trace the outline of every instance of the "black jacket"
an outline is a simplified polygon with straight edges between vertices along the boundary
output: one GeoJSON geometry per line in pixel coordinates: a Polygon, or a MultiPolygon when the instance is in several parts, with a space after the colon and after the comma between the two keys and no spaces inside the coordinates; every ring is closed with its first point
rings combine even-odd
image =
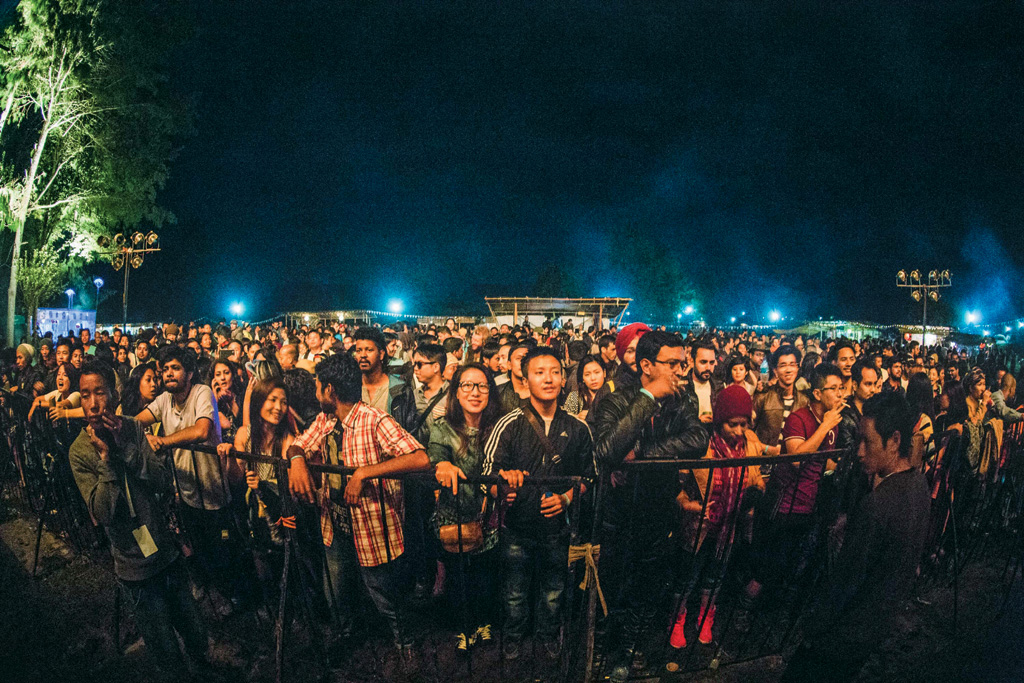
{"type": "MultiPolygon", "coordinates": [[[[417,409],[415,391],[411,383],[396,385],[389,389],[392,393],[391,413],[398,423],[424,446],[429,443],[430,425],[428,420],[420,420],[420,411],[417,409]],[[419,422],[419,427],[414,430],[417,422],[419,422]]],[[[446,400],[447,390],[443,390],[442,403],[446,400]]]]}
{"type": "MultiPolygon", "coordinates": [[[[725,386],[722,380],[712,374],[708,380],[711,390],[711,395],[710,399],[713,408],[719,394],[725,386]]],[[[695,384],[692,372],[687,376],[688,383],[686,385],[685,393],[688,394],[692,401],[695,409],[697,409],[699,415],[699,399],[695,391],[695,384]]]]}
{"type": "MultiPolygon", "coordinates": [[[[640,390],[639,383],[619,389],[605,397],[597,406],[594,424],[596,431],[595,459],[602,475],[618,469],[631,452],[636,460],[654,459],[697,460],[706,454],[709,443],[709,434],[698,418],[695,402],[685,395],[668,397],[659,403],[640,390]]],[[[606,499],[605,520],[613,524],[625,522],[631,513],[639,520],[646,520],[660,526],[671,527],[675,516],[675,498],[680,489],[678,473],[668,468],[628,477],[624,485],[609,487],[606,499]],[[633,496],[633,486],[639,486],[640,495],[633,496]],[[632,510],[634,498],[638,509],[632,510]]]]}
{"type": "MultiPolygon", "coordinates": [[[[593,457],[593,441],[589,426],[559,408],[556,412],[548,431],[548,440],[556,454],[549,458],[539,436],[523,411],[532,411],[542,428],[543,422],[530,403],[517,408],[500,419],[489,435],[484,446],[483,476],[497,474],[499,470],[523,470],[535,476],[582,476],[584,485],[590,491],[594,490],[595,468],[593,457]]],[[[526,486],[518,492],[516,500],[507,512],[505,520],[508,527],[527,535],[536,536],[559,533],[565,523],[564,516],[545,518],[540,513],[541,496],[549,489],[538,486],[526,486]]],[[[565,489],[550,491],[557,494],[563,493],[565,489]]],[[[573,506],[583,502],[574,501],[573,506]]]]}

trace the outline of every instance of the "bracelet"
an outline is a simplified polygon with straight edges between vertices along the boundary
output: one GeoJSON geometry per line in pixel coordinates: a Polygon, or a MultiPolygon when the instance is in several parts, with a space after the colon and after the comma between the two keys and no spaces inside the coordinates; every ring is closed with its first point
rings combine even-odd
{"type": "Polygon", "coordinates": [[[289,460],[290,462],[297,458],[301,458],[305,459],[305,458],[304,454],[299,454],[291,456],[289,460]]]}
{"type": "Polygon", "coordinates": [[[561,497],[563,509],[567,509],[569,507],[570,503],[569,496],[566,494],[560,494],[560,499],[561,497]]]}

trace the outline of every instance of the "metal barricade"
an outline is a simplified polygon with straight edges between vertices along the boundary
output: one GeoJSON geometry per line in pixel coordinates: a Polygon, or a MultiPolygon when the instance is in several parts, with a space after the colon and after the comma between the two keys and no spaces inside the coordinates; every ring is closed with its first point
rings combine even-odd
{"type": "MultiPolygon", "coordinates": [[[[845,494],[854,471],[851,453],[826,452],[800,456],[779,456],[730,460],[630,461],[622,466],[633,502],[643,499],[642,477],[707,474],[689,548],[679,543],[679,531],[665,548],[668,571],[649,587],[654,611],[637,636],[636,650],[644,654],[633,671],[633,678],[704,670],[786,652],[800,641],[800,621],[818,584],[828,577],[842,536],[842,518],[852,511],[845,494]],[[713,521],[716,547],[712,557],[701,554],[701,537],[707,538],[709,494],[717,472],[766,464],[775,465],[766,496],[752,509],[735,505],[729,517],[713,521]],[[797,480],[830,458],[840,461],[833,473],[824,475],[810,515],[797,520],[782,500],[772,498],[772,480],[777,480],[780,463],[789,463],[797,480]],[[672,648],[668,641],[679,602],[706,594],[716,607],[710,644],[697,641],[709,612],[698,608],[687,625],[688,647],[672,648]],[[783,568],[781,579],[765,582],[753,603],[744,598],[765,540],[777,539],[791,557],[775,558],[783,568]]],[[[1024,564],[1024,540],[1020,526],[1024,500],[1024,441],[1020,425],[1005,430],[997,456],[983,472],[966,462],[964,437],[952,431],[935,437],[934,455],[921,464],[933,492],[932,524],[921,565],[919,586],[947,586],[954,592],[953,624],[957,618],[958,579],[967,565],[983,561],[1000,564],[1007,597],[1024,564]]],[[[604,509],[612,492],[606,472],[593,495],[593,511],[584,514],[582,505],[571,505],[568,516],[571,550],[562,602],[561,649],[554,671],[541,671],[540,656],[525,656],[526,674],[570,682],[600,680],[609,673],[609,656],[615,645],[606,629],[618,616],[605,619],[601,608],[607,601],[613,610],[624,608],[615,598],[621,577],[638,569],[640,549],[621,544],[649,520],[629,518],[622,538],[602,538],[604,509]]],[[[6,502],[38,516],[43,524],[83,552],[102,547],[104,537],[90,519],[70,471],[67,449],[81,424],[57,429],[46,419],[27,423],[25,401],[6,395],[0,417],[5,452],[0,454],[0,484],[6,502]]],[[[353,660],[334,658],[323,638],[326,623],[316,601],[322,598],[329,607],[329,618],[337,624],[337,588],[330,575],[323,590],[308,567],[327,567],[322,544],[301,542],[296,530],[286,527],[276,599],[266,610],[273,613],[273,647],[277,681],[290,673],[286,658],[301,657],[296,648],[310,649],[322,672],[354,667],[353,660]],[[311,637],[302,642],[289,641],[293,616],[303,623],[311,637]]],[[[480,681],[511,678],[501,655],[501,628],[497,648],[457,658],[450,632],[430,613],[417,633],[427,679],[480,681]]],[[[288,461],[244,453],[231,454],[251,466],[262,462],[274,466],[281,497],[283,518],[317,513],[294,502],[288,494],[288,461]]],[[[349,671],[356,679],[383,680],[390,649],[371,639],[372,667],[349,671]]],[[[579,478],[526,477],[527,486],[580,490],[579,478]]],[[[354,468],[309,464],[313,474],[352,475],[354,468]]],[[[470,484],[501,487],[501,477],[470,477],[470,484]]],[[[436,486],[432,473],[403,476],[436,486]]],[[[372,495],[380,496],[380,481],[368,483],[372,495]]],[[[498,563],[496,580],[501,584],[506,567],[498,563]]],[[[454,565],[465,579],[465,557],[454,565]]],[[[499,516],[505,512],[504,496],[498,495],[499,516]]],[[[197,445],[197,453],[215,453],[215,449],[197,445]]],[[[391,557],[391,540],[386,538],[385,547],[391,557]]]]}

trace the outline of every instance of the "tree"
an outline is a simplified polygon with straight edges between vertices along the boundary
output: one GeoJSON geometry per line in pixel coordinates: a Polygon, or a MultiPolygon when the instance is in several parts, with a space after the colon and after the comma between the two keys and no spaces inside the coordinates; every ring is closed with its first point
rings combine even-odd
{"type": "Polygon", "coordinates": [[[176,139],[191,131],[192,97],[175,92],[167,83],[167,63],[173,48],[190,35],[191,16],[175,4],[149,0],[126,2],[111,0],[20,0],[18,21],[8,26],[0,40],[0,142],[0,226],[13,230],[11,272],[8,292],[7,335],[12,342],[15,307],[23,251],[49,246],[59,252],[65,244],[74,244],[84,260],[69,263],[72,272],[97,251],[96,239],[116,227],[127,231],[144,222],[157,226],[174,219],[155,199],[167,177],[176,139]]]}
{"type": "Polygon", "coordinates": [[[4,185],[5,212],[13,222],[14,236],[7,304],[7,339],[13,344],[15,309],[26,224],[32,215],[55,208],[72,206],[84,198],[84,194],[72,191],[62,197],[57,194],[63,171],[81,154],[88,143],[80,136],[72,137],[83,121],[95,111],[83,82],[81,72],[85,61],[89,22],[85,16],[61,12],[60,3],[53,0],[24,0],[19,7],[22,21],[9,29],[9,49],[1,65],[8,74],[6,99],[13,102],[7,118],[15,118],[24,122],[31,117],[38,130],[24,177],[12,174],[4,185]],[[50,165],[41,172],[41,165],[52,138],[61,138],[62,144],[56,146],[59,153],[50,165]]]}
{"type": "Polygon", "coordinates": [[[549,298],[572,298],[581,296],[581,287],[576,279],[569,274],[558,264],[550,263],[539,273],[533,288],[533,296],[549,298]]]}
{"type": "Polygon", "coordinates": [[[35,330],[36,312],[40,304],[60,292],[66,282],[67,267],[65,262],[56,251],[49,246],[34,250],[30,257],[23,257],[18,272],[18,283],[21,288],[22,297],[32,330],[35,330]]]}
{"type": "Polygon", "coordinates": [[[679,257],[674,254],[670,246],[652,237],[648,231],[638,230],[627,224],[612,233],[622,259],[621,266],[630,286],[631,293],[641,307],[653,320],[674,321],[678,313],[682,312],[687,304],[693,304],[696,299],[695,288],[679,257]]]}

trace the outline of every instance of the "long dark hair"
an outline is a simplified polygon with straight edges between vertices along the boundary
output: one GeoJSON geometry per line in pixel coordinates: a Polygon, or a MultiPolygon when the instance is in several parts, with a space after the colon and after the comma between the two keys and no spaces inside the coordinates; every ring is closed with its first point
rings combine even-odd
{"type": "Polygon", "coordinates": [[[130,417],[134,417],[147,407],[143,402],[139,389],[141,381],[146,371],[152,371],[157,378],[157,367],[155,362],[151,361],[140,364],[132,370],[125,385],[121,404],[122,408],[122,414],[130,417]]]}
{"type": "MultiPolygon", "coordinates": [[[[283,389],[287,401],[288,391],[282,378],[276,377],[254,381],[250,398],[250,447],[254,453],[262,454],[264,441],[271,426],[263,420],[261,413],[262,407],[271,393],[277,389],[283,389]]],[[[282,445],[286,435],[295,435],[294,425],[289,412],[285,411],[279,424],[272,428],[270,457],[282,457],[282,445]]]]}
{"type": "Polygon", "coordinates": [[[606,382],[607,380],[607,368],[598,355],[585,355],[579,362],[576,372],[577,386],[576,391],[582,402],[582,409],[589,409],[596,393],[591,391],[586,385],[583,378],[586,366],[592,363],[597,363],[606,374],[606,382]]]}
{"type": "Polygon", "coordinates": [[[79,386],[80,370],[76,368],[68,361],[58,364],[56,369],[55,376],[63,368],[69,382],[69,386],[68,395],[78,390],[79,386]]]}
{"type": "Polygon", "coordinates": [[[906,391],[906,398],[910,406],[916,422],[923,413],[934,420],[934,397],[931,382],[926,373],[919,372],[910,377],[906,391]]]}
{"type": "Polygon", "coordinates": [[[459,442],[456,453],[461,456],[465,454],[471,440],[476,439],[478,443],[483,443],[500,417],[500,408],[497,396],[497,389],[491,373],[482,363],[473,362],[458,368],[449,385],[449,391],[445,415],[446,420],[455,433],[459,436],[459,442]],[[460,381],[464,373],[471,369],[478,370],[485,376],[489,390],[487,395],[488,399],[487,404],[480,417],[479,431],[475,437],[471,437],[468,433],[463,410],[457,396],[460,381]]]}

